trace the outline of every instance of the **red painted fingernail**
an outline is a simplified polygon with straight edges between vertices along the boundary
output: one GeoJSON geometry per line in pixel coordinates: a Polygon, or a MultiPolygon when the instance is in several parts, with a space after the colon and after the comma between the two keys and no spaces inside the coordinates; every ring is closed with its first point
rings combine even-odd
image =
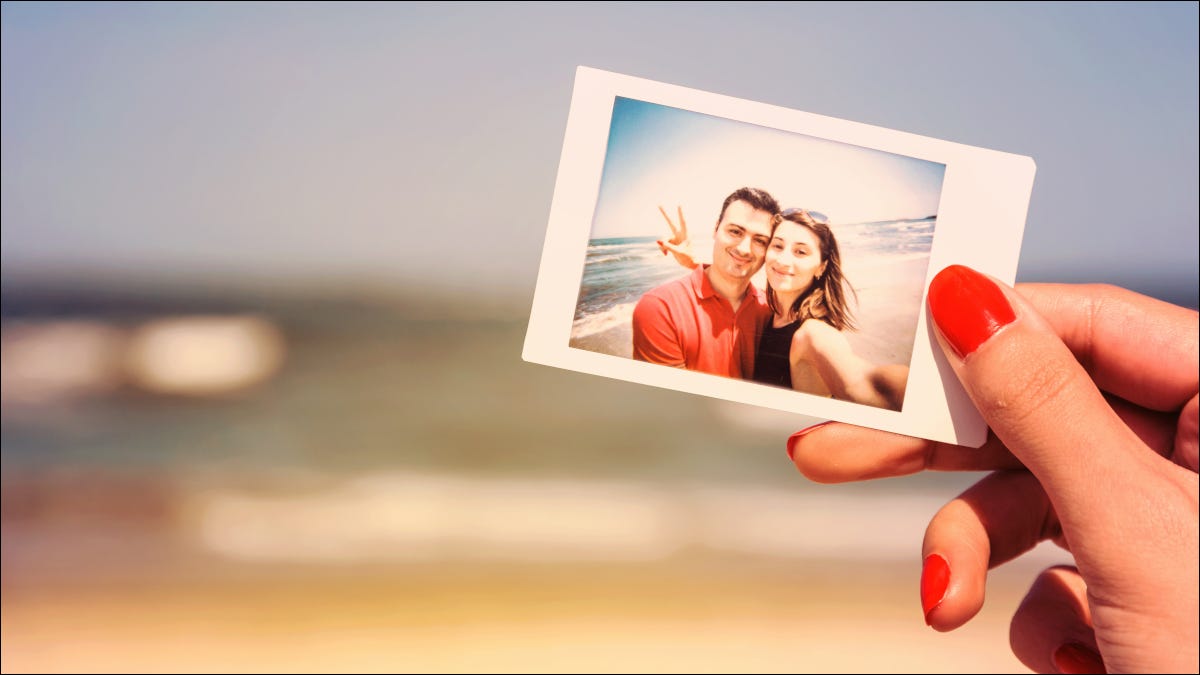
{"type": "Polygon", "coordinates": [[[1052,658],[1055,666],[1059,672],[1068,675],[1096,673],[1106,673],[1105,667],[1101,658],[1095,651],[1079,643],[1066,643],[1059,647],[1054,653],[1052,658]]]}
{"type": "Polygon", "coordinates": [[[832,420],[816,424],[796,432],[790,436],[787,442],[787,453],[789,458],[794,462],[795,445],[801,437],[832,422],[832,420]]]}
{"type": "Polygon", "coordinates": [[[926,624],[930,625],[929,617],[931,613],[943,600],[950,577],[950,572],[948,564],[944,558],[937,554],[931,554],[924,559],[920,585],[921,589],[921,597],[926,624]]]}
{"type": "Polygon", "coordinates": [[[931,282],[928,295],[931,312],[938,328],[960,358],[965,358],[1003,327],[1015,320],[1014,312],[1000,288],[987,277],[965,266],[952,265],[939,272],[931,282]]]}

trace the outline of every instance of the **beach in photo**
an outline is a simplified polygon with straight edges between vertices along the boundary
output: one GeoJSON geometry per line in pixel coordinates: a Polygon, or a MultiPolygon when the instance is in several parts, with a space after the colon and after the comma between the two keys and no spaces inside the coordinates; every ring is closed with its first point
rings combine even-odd
{"type": "MultiPolygon", "coordinates": [[[[856,353],[872,362],[908,364],[911,358],[936,217],[831,226],[840,241],[843,268],[858,301],[851,303],[859,329],[846,334],[856,353]]],[[[570,347],[632,359],[632,314],[638,300],[647,290],[688,273],[670,256],[662,255],[654,236],[633,237],[590,240],[570,341],[570,347]]],[[[697,253],[711,247],[707,232],[692,245],[697,253]]],[[[766,286],[761,270],[753,282],[762,290],[766,286]]]]}

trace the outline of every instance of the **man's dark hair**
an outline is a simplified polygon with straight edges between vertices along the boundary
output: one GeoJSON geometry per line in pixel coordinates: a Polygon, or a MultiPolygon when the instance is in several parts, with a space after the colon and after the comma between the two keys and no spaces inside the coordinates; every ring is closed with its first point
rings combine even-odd
{"type": "Polygon", "coordinates": [[[718,227],[729,205],[736,200],[745,202],[755,209],[767,212],[773,216],[779,213],[780,209],[777,201],[766,191],[758,188],[742,187],[732,193],[725,199],[715,227],[718,227]]]}

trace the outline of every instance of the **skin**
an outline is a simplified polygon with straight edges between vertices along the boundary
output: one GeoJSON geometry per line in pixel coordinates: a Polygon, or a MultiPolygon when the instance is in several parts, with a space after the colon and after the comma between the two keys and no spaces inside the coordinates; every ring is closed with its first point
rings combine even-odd
{"type": "MultiPolygon", "coordinates": [[[[899,409],[902,403],[908,368],[898,365],[877,366],[857,355],[842,332],[821,320],[805,320],[794,333],[789,355],[793,387],[797,390],[880,407],[899,409]]],[[[776,228],[766,255],[767,280],[776,293],[780,308],[789,308],[825,273],[827,266],[819,241],[813,232],[801,224],[783,220],[776,228]]],[[[790,323],[797,318],[790,314],[774,316],[774,326],[779,327],[790,323]]]]}
{"type": "Polygon", "coordinates": [[[790,356],[794,389],[814,393],[825,392],[837,399],[897,410],[902,406],[909,367],[897,364],[876,365],[855,354],[844,334],[823,321],[807,320],[799,327],[793,337],[790,356]]]}
{"type": "MultiPolygon", "coordinates": [[[[840,424],[826,424],[792,439],[789,451],[803,474],[822,483],[905,475],[924,470],[994,471],[939,511],[927,527],[921,557],[936,554],[947,560],[950,574],[944,597],[926,618],[935,630],[950,631],[969,621],[983,605],[987,569],[1019,556],[1047,538],[1070,550],[1077,564],[1043,571],[1011,621],[1010,643],[1016,657],[1036,672],[1062,672],[1053,655],[1066,644],[1091,651],[1109,672],[1197,672],[1200,668],[1200,524],[1197,470],[1200,422],[1200,324],[1197,313],[1114,287],[1028,284],[1013,289],[997,282],[1017,317],[961,359],[938,330],[938,339],[952,368],[993,432],[982,448],[965,448],[840,424]]],[[[936,325],[948,318],[930,308],[936,325]]]]}
{"type": "Polygon", "coordinates": [[[751,279],[763,265],[768,244],[771,238],[772,214],[754,208],[744,201],[736,200],[728,205],[714,233],[713,262],[706,272],[709,280],[716,292],[727,299],[736,311],[747,292],[751,279]]]}
{"type": "MultiPolygon", "coordinates": [[[[765,262],[768,282],[779,296],[781,306],[789,307],[826,269],[818,240],[807,227],[785,220],[771,232],[771,214],[754,209],[744,202],[736,201],[730,204],[717,227],[714,244],[714,264],[708,269],[710,283],[737,308],[744,297],[751,278],[765,262]],[[765,250],[758,266],[747,265],[760,243],[765,250]]],[[[902,406],[909,367],[896,364],[875,365],[856,355],[842,332],[821,321],[805,321],[794,335],[789,355],[794,390],[897,410],[902,406]]],[[[682,266],[691,269],[697,265],[693,258],[682,208],[678,207],[678,225],[660,205],[660,210],[672,234],[670,239],[657,241],[663,255],[671,253],[682,266]]],[[[791,323],[796,317],[775,315],[775,327],[791,323]]]]}
{"type": "Polygon", "coordinates": [[[772,236],[766,256],[767,276],[768,281],[786,307],[810,287],[816,278],[824,274],[826,267],[818,240],[813,232],[804,226],[784,219],[778,226],[772,236]]]}

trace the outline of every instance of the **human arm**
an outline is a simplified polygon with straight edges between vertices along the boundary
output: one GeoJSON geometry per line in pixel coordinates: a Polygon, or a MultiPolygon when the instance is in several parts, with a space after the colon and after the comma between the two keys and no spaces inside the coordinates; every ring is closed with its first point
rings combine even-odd
{"type": "Polygon", "coordinates": [[[993,432],[981,449],[970,449],[839,424],[828,424],[794,435],[788,449],[802,473],[824,483],[902,475],[918,471],[1018,469],[990,474],[938,512],[928,526],[922,548],[922,601],[927,623],[938,630],[953,630],[968,621],[982,607],[987,569],[1019,556],[1047,538],[1069,547],[1077,565],[1043,571],[1013,618],[1010,639],[1014,654],[1038,672],[1083,672],[1083,668],[1105,668],[1109,672],[1196,672],[1198,668],[1198,520],[1197,447],[1200,340],[1197,313],[1116,288],[1100,286],[1022,285],[1016,291],[972,272],[954,268],[941,272],[930,287],[930,307],[946,357],[993,432]]]}
{"type": "Polygon", "coordinates": [[[856,354],[843,332],[818,319],[807,319],[794,333],[790,353],[793,387],[798,390],[819,392],[822,385],[836,399],[899,410],[902,404],[907,380],[908,367],[895,364],[876,365],[856,354]],[[813,371],[820,378],[820,383],[810,381],[813,371]]]}

